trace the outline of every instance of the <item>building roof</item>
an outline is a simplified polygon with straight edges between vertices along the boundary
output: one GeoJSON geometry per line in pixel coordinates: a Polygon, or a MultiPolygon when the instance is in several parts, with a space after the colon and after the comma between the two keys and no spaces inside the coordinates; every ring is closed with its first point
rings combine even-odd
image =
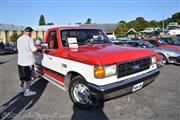
{"type": "Polygon", "coordinates": [[[103,30],[107,33],[111,33],[115,32],[115,31],[117,28],[118,24],[83,24],[79,26],[96,26],[94,27],[99,28],[103,30]]]}
{"type": "MultiPolygon", "coordinates": [[[[103,30],[107,33],[111,33],[115,32],[115,31],[117,28],[118,24],[84,24],[80,25],[75,25],[78,26],[95,26],[95,27],[103,30]]],[[[0,30],[5,30],[12,31],[16,30],[20,31],[24,31],[25,27],[25,26],[14,25],[8,24],[4,24],[0,23],[0,30]]],[[[56,25],[50,25],[48,26],[32,26],[33,30],[36,31],[47,31],[47,29],[53,28],[58,26],[56,25]]],[[[67,24],[66,26],[68,26],[67,24]]]]}
{"type": "MultiPolygon", "coordinates": [[[[16,25],[8,24],[4,24],[0,23],[0,30],[14,31],[24,31],[25,27],[25,26],[16,25]]],[[[34,31],[47,31],[47,29],[55,27],[58,27],[54,25],[49,25],[47,26],[30,26],[32,27],[34,31]]]]}
{"type": "Polygon", "coordinates": [[[24,31],[25,27],[23,26],[16,25],[8,24],[4,24],[0,23],[0,30],[4,30],[13,31],[15,30],[20,31],[24,31]]]}
{"type": "Polygon", "coordinates": [[[55,28],[60,26],[54,25],[46,25],[48,26],[44,25],[40,25],[42,26],[32,26],[33,30],[36,31],[46,31],[51,28],[55,28]]]}

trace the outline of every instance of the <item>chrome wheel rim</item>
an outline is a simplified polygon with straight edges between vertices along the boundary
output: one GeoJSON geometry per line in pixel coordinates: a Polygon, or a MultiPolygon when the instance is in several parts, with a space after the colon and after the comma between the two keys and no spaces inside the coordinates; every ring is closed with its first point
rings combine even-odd
{"type": "Polygon", "coordinates": [[[88,88],[86,88],[88,87],[83,84],[78,84],[76,85],[75,86],[73,92],[75,98],[77,102],[81,103],[82,104],[88,104],[90,101],[90,92],[88,88]]]}

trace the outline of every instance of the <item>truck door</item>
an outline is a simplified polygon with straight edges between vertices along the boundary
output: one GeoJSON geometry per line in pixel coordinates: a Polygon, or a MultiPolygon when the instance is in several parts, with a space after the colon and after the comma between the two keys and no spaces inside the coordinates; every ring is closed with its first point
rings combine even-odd
{"type": "Polygon", "coordinates": [[[44,51],[43,56],[43,66],[51,71],[58,71],[58,66],[57,68],[58,64],[58,60],[56,60],[57,58],[57,56],[56,56],[58,52],[58,41],[56,33],[56,31],[50,31],[47,39],[48,45],[48,49],[44,51]]]}
{"type": "Polygon", "coordinates": [[[57,57],[59,45],[58,44],[57,34],[56,31],[50,31],[48,34],[47,41],[48,45],[48,49],[43,50],[42,56],[41,59],[42,59],[41,63],[43,70],[43,74],[46,75],[47,75],[53,78],[62,82],[63,82],[63,76],[64,75],[60,74],[61,68],[60,69],[61,64],[60,59],[57,57]]]}

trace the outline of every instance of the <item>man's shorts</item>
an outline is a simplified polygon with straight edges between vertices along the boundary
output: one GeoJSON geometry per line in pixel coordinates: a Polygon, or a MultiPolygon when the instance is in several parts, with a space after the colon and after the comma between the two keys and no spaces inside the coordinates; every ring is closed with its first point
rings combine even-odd
{"type": "Polygon", "coordinates": [[[32,67],[33,66],[22,66],[18,65],[18,69],[19,75],[21,81],[30,82],[31,81],[32,67]]]}

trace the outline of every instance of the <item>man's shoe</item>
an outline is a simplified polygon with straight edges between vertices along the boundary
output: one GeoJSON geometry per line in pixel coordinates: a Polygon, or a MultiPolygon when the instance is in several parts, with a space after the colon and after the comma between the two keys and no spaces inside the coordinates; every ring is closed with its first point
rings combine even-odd
{"type": "Polygon", "coordinates": [[[31,90],[27,91],[24,93],[24,96],[31,96],[36,94],[36,92],[34,91],[29,91],[31,90]]]}
{"type": "Polygon", "coordinates": [[[24,88],[20,88],[16,91],[19,93],[23,93],[27,90],[24,88]]]}

